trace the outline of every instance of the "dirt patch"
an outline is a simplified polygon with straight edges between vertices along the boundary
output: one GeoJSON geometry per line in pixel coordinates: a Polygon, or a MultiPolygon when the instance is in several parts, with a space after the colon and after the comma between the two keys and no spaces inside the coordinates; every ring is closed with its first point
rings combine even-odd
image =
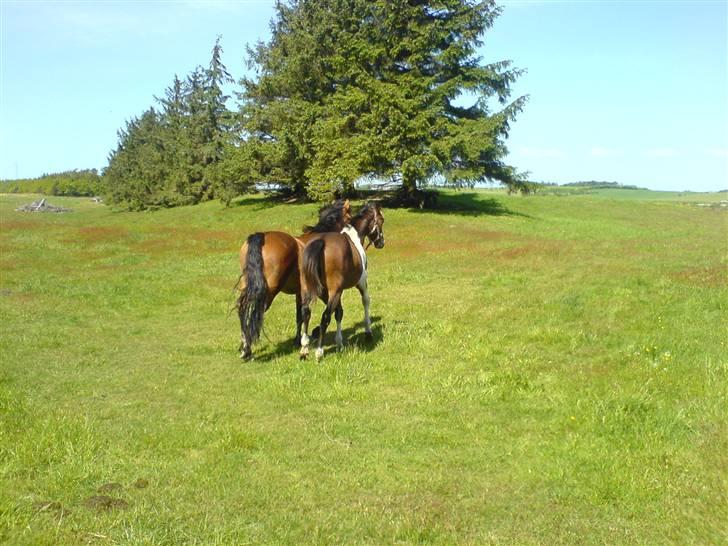
{"type": "Polygon", "coordinates": [[[127,237],[128,231],[125,229],[117,227],[91,226],[79,228],[78,233],[79,238],[88,243],[99,242],[104,242],[121,239],[127,237]]]}
{"type": "Polygon", "coordinates": [[[148,488],[149,484],[148,480],[142,478],[138,478],[132,485],[136,488],[139,489],[143,489],[148,488]]]}
{"type": "Polygon", "coordinates": [[[728,286],[728,267],[721,265],[713,265],[715,266],[693,267],[676,272],[671,275],[675,280],[697,286],[718,287],[723,287],[728,286]]]}
{"type": "Polygon", "coordinates": [[[23,230],[38,229],[39,227],[38,223],[27,221],[4,221],[0,222],[0,227],[4,230],[10,231],[15,230],[23,230]]]}
{"type": "Polygon", "coordinates": [[[98,493],[109,493],[123,489],[123,487],[120,483],[112,482],[100,486],[97,490],[98,493]]]}
{"type": "Polygon", "coordinates": [[[84,506],[90,509],[100,511],[106,511],[116,509],[123,509],[129,506],[128,502],[119,498],[115,498],[105,495],[96,495],[90,497],[84,501],[84,506]]]}

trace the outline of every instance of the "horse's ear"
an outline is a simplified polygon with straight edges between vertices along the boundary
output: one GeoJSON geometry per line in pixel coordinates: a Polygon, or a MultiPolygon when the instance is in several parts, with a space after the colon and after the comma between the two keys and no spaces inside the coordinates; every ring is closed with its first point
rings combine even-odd
{"type": "Polygon", "coordinates": [[[343,209],[344,212],[350,212],[350,203],[348,199],[347,198],[344,202],[343,209]]]}

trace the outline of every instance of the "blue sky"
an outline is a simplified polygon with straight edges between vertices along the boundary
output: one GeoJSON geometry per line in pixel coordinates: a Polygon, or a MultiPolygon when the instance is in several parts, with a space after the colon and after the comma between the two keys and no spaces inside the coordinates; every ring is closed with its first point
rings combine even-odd
{"type": "MultiPolygon", "coordinates": [[[[528,93],[530,100],[510,132],[508,162],[537,180],[563,182],[582,180],[607,180],[665,190],[713,191],[728,188],[728,1],[503,1],[504,12],[486,37],[482,53],[484,63],[507,59],[528,72],[513,86],[514,97],[528,93]]],[[[235,79],[245,74],[245,45],[268,37],[269,22],[273,14],[273,0],[211,1],[129,1],[121,2],[0,0],[0,178],[30,177],[76,168],[103,168],[125,121],[147,109],[171,82],[175,74],[186,75],[198,64],[207,64],[216,36],[221,34],[225,62],[235,79]]]]}

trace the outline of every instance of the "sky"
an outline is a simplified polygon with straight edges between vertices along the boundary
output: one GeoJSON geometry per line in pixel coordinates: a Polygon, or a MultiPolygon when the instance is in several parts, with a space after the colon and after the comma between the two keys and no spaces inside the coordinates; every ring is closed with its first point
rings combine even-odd
{"type": "MultiPolygon", "coordinates": [[[[658,190],[717,191],[728,187],[728,0],[599,0],[504,0],[502,14],[485,36],[480,53],[483,64],[508,59],[527,72],[512,86],[512,98],[528,94],[528,104],[512,126],[507,145],[510,151],[506,162],[529,174],[531,180],[562,183],[585,180],[613,181],[658,190]]],[[[131,118],[150,108],[177,74],[182,78],[199,65],[207,65],[217,35],[222,36],[223,61],[236,79],[246,75],[246,45],[268,39],[274,0],[22,1],[0,0],[0,179],[27,178],[73,169],[103,168],[118,140],[117,131],[131,118]]]]}

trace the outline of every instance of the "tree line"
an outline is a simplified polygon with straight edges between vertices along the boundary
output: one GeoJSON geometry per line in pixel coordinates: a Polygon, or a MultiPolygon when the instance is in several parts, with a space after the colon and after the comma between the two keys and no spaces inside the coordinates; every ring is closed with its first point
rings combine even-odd
{"type": "Polygon", "coordinates": [[[88,169],[84,170],[74,170],[50,174],[45,174],[37,178],[27,179],[7,180],[0,184],[0,193],[38,193],[48,195],[71,196],[95,196],[102,195],[105,191],[103,180],[96,169],[88,169]]]}
{"type": "Polygon", "coordinates": [[[198,67],[181,80],[177,76],[154,105],[119,130],[119,141],[103,174],[108,201],[133,210],[195,203],[216,198],[228,203],[232,198],[266,183],[288,194],[324,201],[351,192],[362,178],[384,180],[404,201],[416,199],[419,192],[435,180],[453,186],[470,186],[483,181],[497,181],[514,190],[528,188],[523,176],[505,162],[507,150],[505,143],[512,122],[523,107],[527,97],[510,100],[510,86],[522,72],[504,60],[484,65],[477,51],[502,9],[491,0],[277,0],[269,40],[247,47],[247,64],[253,75],[238,81],[235,93],[239,107],[233,110],[224,91],[234,83],[222,60],[222,48],[218,37],[208,67],[198,67]]]}

